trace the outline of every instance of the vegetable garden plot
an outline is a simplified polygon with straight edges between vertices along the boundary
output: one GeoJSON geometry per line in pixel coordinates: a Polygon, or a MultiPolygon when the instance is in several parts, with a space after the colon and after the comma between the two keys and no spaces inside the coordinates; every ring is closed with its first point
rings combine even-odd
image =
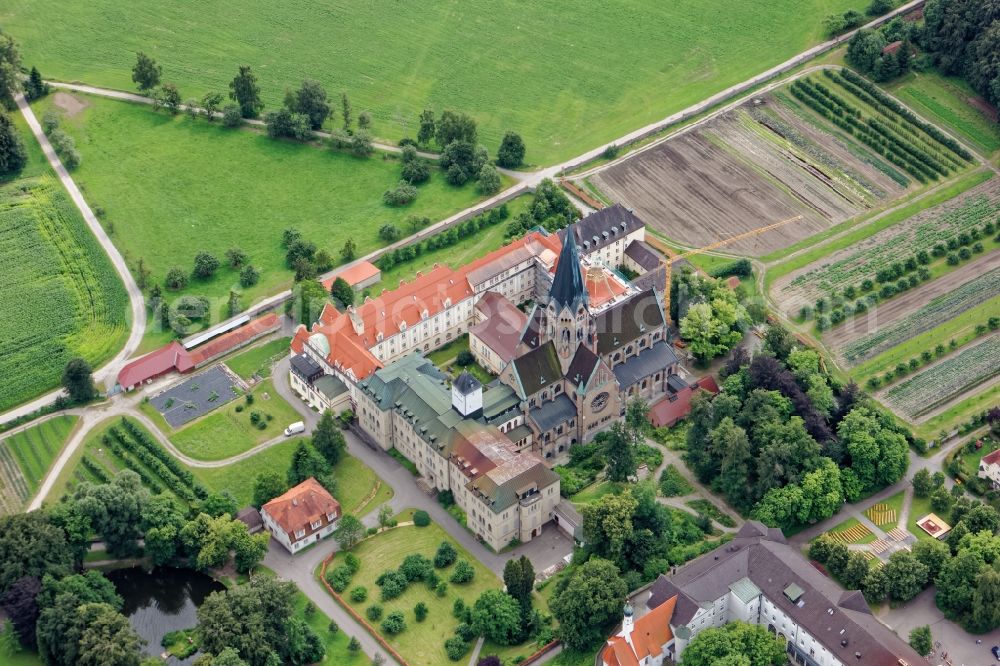
{"type": "Polygon", "coordinates": [[[150,402],[164,417],[171,426],[176,428],[233,400],[238,396],[238,383],[225,369],[223,365],[215,365],[206,371],[192,377],[166,390],[151,398],[150,402]]]}
{"type": "Polygon", "coordinates": [[[922,250],[930,252],[935,244],[943,243],[1000,218],[1000,182],[995,178],[976,187],[959,197],[913,216],[865,239],[848,248],[831,254],[803,269],[775,281],[775,292],[792,312],[802,305],[811,304],[819,298],[851,286],[857,288],[866,279],[875,281],[877,272],[895,262],[904,260],[922,250]]]}
{"type": "Polygon", "coordinates": [[[910,418],[916,418],[928,413],[965,392],[1000,374],[1000,335],[994,335],[984,341],[966,348],[956,355],[886,390],[882,399],[898,412],[910,418]]]}
{"type": "Polygon", "coordinates": [[[1000,288],[1000,268],[994,268],[946,293],[935,297],[925,305],[887,325],[844,345],[841,353],[851,366],[873,357],[978,305],[996,296],[1000,288]]]}

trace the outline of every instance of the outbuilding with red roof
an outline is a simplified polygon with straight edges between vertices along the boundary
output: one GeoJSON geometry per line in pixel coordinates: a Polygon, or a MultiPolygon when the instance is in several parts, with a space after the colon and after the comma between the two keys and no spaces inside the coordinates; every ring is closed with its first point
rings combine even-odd
{"type": "Polygon", "coordinates": [[[315,478],[311,477],[263,505],[260,512],[264,525],[279,542],[290,552],[294,554],[307,546],[320,540],[333,532],[342,513],[340,505],[315,478]]]}

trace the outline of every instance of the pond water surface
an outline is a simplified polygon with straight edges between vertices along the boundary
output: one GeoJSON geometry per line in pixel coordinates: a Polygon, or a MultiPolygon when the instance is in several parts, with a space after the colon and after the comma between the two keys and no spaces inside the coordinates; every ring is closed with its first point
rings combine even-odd
{"type": "MultiPolygon", "coordinates": [[[[206,575],[186,569],[156,568],[148,572],[140,568],[128,568],[111,571],[106,574],[124,600],[123,613],[140,636],[147,641],[144,651],[148,656],[158,656],[165,651],[160,644],[164,635],[172,631],[191,628],[197,624],[197,608],[211,592],[226,589],[223,585],[206,575]]],[[[171,658],[170,664],[188,664],[194,661],[193,657],[183,660],[171,658]]]]}

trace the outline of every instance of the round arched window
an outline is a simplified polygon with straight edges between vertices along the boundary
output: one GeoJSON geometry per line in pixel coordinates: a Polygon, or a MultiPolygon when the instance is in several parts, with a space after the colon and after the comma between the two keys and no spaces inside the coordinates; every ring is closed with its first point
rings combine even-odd
{"type": "Polygon", "coordinates": [[[595,413],[602,411],[607,406],[610,396],[608,392],[602,392],[593,399],[591,403],[591,410],[595,413]]]}

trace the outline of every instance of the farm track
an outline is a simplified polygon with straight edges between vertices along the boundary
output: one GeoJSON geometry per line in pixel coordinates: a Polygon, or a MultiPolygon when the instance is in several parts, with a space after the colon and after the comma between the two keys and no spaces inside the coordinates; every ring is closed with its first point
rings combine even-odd
{"type": "Polygon", "coordinates": [[[864,316],[854,318],[824,333],[822,337],[824,344],[836,354],[839,361],[849,366],[842,354],[843,348],[852,342],[893,323],[921,308],[934,298],[948,293],[960,286],[995,269],[1000,269],[1000,251],[993,251],[917,288],[908,291],[874,307],[864,316]]]}

